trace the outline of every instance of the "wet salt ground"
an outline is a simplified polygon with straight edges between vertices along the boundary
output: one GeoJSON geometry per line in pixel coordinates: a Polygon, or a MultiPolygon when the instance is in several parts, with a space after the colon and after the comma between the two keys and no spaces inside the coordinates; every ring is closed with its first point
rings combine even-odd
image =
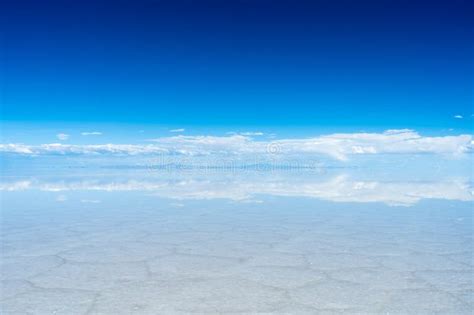
{"type": "Polygon", "coordinates": [[[188,198],[171,200],[146,191],[83,190],[56,191],[57,185],[49,190],[20,189],[2,192],[1,256],[1,309],[3,314],[172,314],[265,313],[308,314],[473,314],[473,221],[471,201],[423,199],[409,206],[391,206],[389,202],[334,202],[305,197],[261,195],[257,199],[245,200],[214,199],[209,190],[205,199],[188,198]]]}

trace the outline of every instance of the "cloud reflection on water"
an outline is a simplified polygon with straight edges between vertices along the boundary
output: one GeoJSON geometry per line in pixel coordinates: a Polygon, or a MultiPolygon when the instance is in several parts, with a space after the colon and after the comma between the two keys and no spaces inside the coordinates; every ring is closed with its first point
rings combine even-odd
{"type": "Polygon", "coordinates": [[[62,193],[80,191],[125,192],[143,192],[161,197],[179,200],[199,200],[226,199],[234,201],[247,201],[258,200],[259,196],[302,197],[313,198],[337,202],[380,202],[394,206],[410,206],[423,199],[438,199],[468,201],[474,200],[473,188],[468,179],[462,178],[421,181],[374,179],[359,179],[347,174],[339,174],[323,177],[299,175],[291,172],[271,173],[259,172],[247,177],[239,176],[225,176],[221,174],[202,176],[195,175],[163,177],[155,176],[148,178],[137,178],[129,175],[125,177],[106,176],[101,178],[97,176],[77,177],[34,178],[12,180],[0,184],[0,191],[14,191],[33,190],[62,193]]]}

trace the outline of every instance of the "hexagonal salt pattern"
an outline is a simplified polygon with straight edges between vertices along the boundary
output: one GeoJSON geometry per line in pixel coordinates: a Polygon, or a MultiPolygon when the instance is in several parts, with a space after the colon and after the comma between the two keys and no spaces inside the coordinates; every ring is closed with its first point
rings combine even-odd
{"type": "Polygon", "coordinates": [[[444,201],[422,202],[412,207],[391,207],[380,203],[368,204],[334,203],[301,198],[263,198],[261,203],[244,203],[222,200],[183,201],[180,207],[173,206],[169,200],[146,194],[97,193],[87,198],[82,195],[76,199],[101,199],[101,203],[75,203],[73,192],[65,202],[55,203],[53,193],[44,193],[37,203],[30,203],[34,198],[26,193],[5,193],[2,216],[0,277],[1,283],[0,307],[3,314],[236,314],[473,314],[473,263],[472,204],[444,201]]]}

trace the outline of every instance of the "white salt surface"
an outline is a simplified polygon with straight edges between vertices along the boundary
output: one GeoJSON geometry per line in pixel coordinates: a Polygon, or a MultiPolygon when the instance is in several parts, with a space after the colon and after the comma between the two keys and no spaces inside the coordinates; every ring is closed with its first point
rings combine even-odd
{"type": "Polygon", "coordinates": [[[452,180],[397,183],[371,179],[372,187],[354,179],[337,177],[337,186],[330,178],[316,181],[306,178],[298,181],[292,176],[232,181],[200,178],[175,181],[153,177],[143,184],[143,178],[92,177],[86,177],[8,177],[3,182],[1,228],[1,283],[0,306],[1,314],[182,314],[255,313],[274,314],[473,314],[473,236],[472,189],[468,181],[456,180],[457,186],[446,184],[452,180]],[[96,203],[85,203],[80,200],[100,200],[96,203]],[[396,187],[404,187],[414,192],[401,191],[396,187]],[[58,194],[67,197],[57,201],[58,194]],[[438,187],[450,187],[444,192],[438,187]]]}

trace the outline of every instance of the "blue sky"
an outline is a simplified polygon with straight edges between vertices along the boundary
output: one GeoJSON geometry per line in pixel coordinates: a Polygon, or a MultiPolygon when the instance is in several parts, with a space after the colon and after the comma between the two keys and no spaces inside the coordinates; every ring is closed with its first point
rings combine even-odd
{"type": "Polygon", "coordinates": [[[2,46],[2,118],[5,129],[27,124],[44,127],[86,125],[128,124],[169,128],[221,129],[278,128],[295,127],[316,132],[328,130],[354,131],[405,128],[434,131],[442,134],[452,129],[460,133],[472,131],[473,78],[472,47],[472,3],[468,1],[199,1],[94,1],[77,2],[47,1],[3,1],[1,19],[6,30],[2,46]]]}

